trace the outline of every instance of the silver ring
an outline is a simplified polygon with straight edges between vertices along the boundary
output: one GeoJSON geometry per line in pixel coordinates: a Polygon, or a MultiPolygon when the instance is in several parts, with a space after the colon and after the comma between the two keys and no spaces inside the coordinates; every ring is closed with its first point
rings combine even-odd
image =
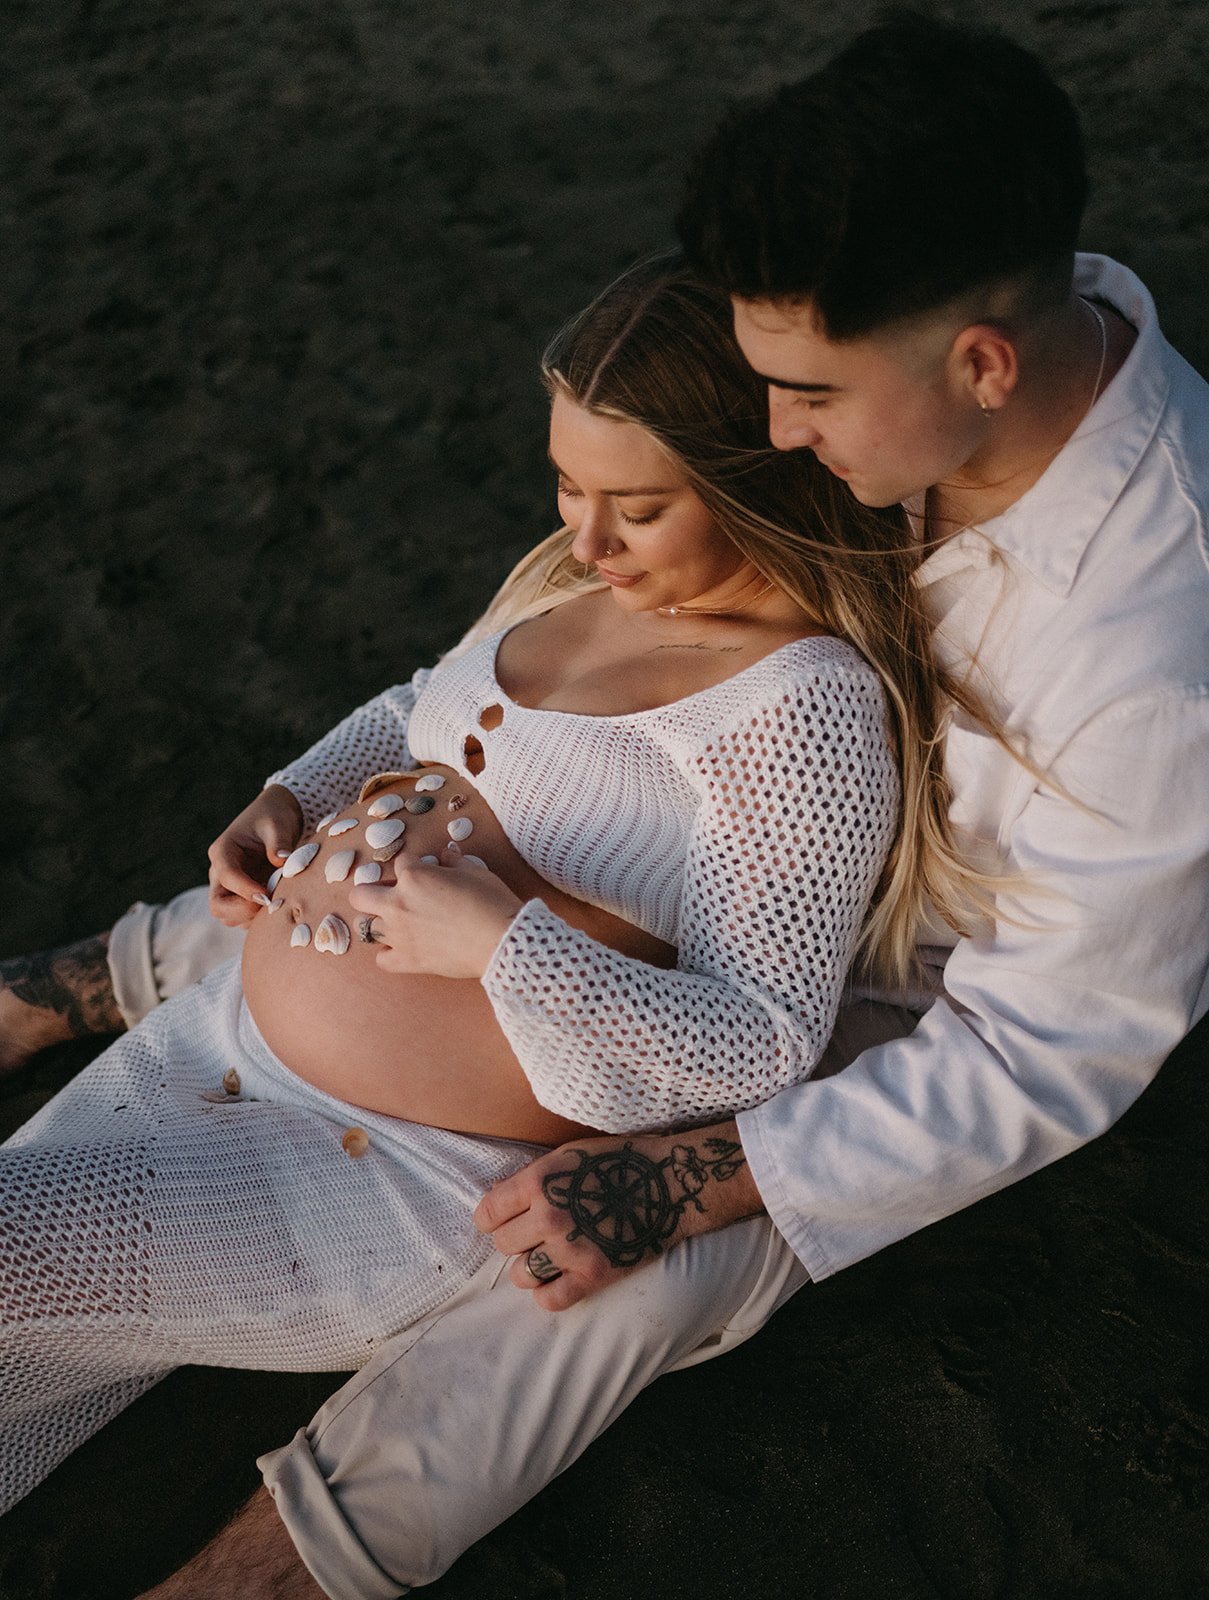
{"type": "Polygon", "coordinates": [[[358,919],[357,929],[360,942],[367,943],[380,942],[380,936],[373,932],[372,925],[378,918],[372,916],[363,916],[358,919]]]}
{"type": "Polygon", "coordinates": [[[526,1269],[535,1282],[542,1284],[551,1282],[562,1276],[561,1269],[557,1268],[545,1251],[535,1247],[526,1254],[525,1261],[526,1269]]]}

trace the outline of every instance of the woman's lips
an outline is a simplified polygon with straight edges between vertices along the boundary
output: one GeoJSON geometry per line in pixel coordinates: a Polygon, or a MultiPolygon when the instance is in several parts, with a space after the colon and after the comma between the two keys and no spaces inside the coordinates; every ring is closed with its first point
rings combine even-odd
{"type": "Polygon", "coordinates": [[[596,570],[598,575],[607,583],[618,588],[627,588],[631,587],[641,580],[642,574],[634,575],[624,575],[612,572],[608,569],[597,564],[596,570]]]}

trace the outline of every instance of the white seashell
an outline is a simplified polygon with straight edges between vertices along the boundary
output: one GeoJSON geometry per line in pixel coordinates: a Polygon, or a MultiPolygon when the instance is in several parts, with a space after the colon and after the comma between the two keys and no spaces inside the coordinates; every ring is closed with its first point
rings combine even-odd
{"type": "Polygon", "coordinates": [[[439,858],[435,855],[425,855],[420,858],[420,864],[427,865],[439,866],[439,858]]]}
{"type": "Polygon", "coordinates": [[[300,873],[308,867],[320,849],[320,842],[315,839],[296,848],[289,856],[281,868],[283,878],[292,878],[300,873]]]}
{"type": "Polygon", "coordinates": [[[450,838],[459,842],[469,837],[474,832],[474,825],[472,820],[466,817],[457,817],[447,824],[447,831],[450,838]]]}
{"type": "Polygon", "coordinates": [[[406,824],[401,818],[393,818],[368,824],[365,833],[366,842],[374,849],[384,847],[400,837],[405,832],[406,824]]]}
{"type": "Polygon", "coordinates": [[[325,863],[324,871],[326,880],[330,883],[342,882],[346,879],[356,859],[356,851],[352,849],[345,849],[330,856],[325,863]]]}
{"type": "Polygon", "coordinates": [[[269,914],[276,912],[285,903],[281,897],[271,898],[268,894],[261,892],[255,892],[252,897],[255,902],[266,908],[269,914]]]}
{"type": "Polygon", "coordinates": [[[416,792],[437,791],[444,787],[446,780],[444,776],[434,773],[422,775],[416,782],[415,787],[416,792]]]}
{"type": "Polygon", "coordinates": [[[488,864],[480,857],[470,853],[463,854],[464,863],[474,866],[486,868],[488,864]]]}
{"type": "Polygon", "coordinates": [[[294,926],[291,936],[290,943],[291,947],[298,948],[305,947],[311,943],[312,935],[310,927],[304,923],[299,923],[294,926]]]}
{"type": "Polygon", "coordinates": [[[359,826],[357,818],[346,818],[332,824],[329,829],[329,838],[335,838],[359,826]]]}
{"type": "Polygon", "coordinates": [[[402,809],[405,803],[403,797],[396,793],[391,792],[380,795],[371,802],[367,809],[368,815],[375,818],[385,818],[402,809]]]}
{"type": "Polygon", "coordinates": [[[277,886],[283,874],[282,868],[278,867],[270,876],[266,885],[267,892],[271,895],[277,886]]]}
{"type": "Polygon", "coordinates": [[[338,812],[331,812],[316,824],[315,832],[318,833],[331,825],[336,819],[339,814],[338,812]]]}
{"type": "Polygon", "coordinates": [[[382,865],[376,861],[370,861],[357,866],[353,875],[353,880],[355,885],[375,883],[381,879],[382,873],[382,865]]]}
{"type": "Polygon", "coordinates": [[[346,922],[334,914],[327,914],[317,929],[314,936],[314,946],[317,951],[342,955],[350,948],[351,934],[346,922]]]}
{"type": "Polygon", "coordinates": [[[271,905],[271,898],[268,893],[257,891],[251,897],[254,902],[262,906],[267,907],[271,905]]]}

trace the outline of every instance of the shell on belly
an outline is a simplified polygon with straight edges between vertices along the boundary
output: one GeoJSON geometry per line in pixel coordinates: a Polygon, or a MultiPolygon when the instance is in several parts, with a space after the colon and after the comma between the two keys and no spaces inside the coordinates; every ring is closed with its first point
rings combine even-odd
{"type": "Polygon", "coordinates": [[[272,873],[267,881],[266,888],[268,894],[272,895],[277,886],[280,881],[283,874],[282,868],[279,867],[272,873]]]}
{"type": "Polygon", "coordinates": [[[345,849],[332,854],[325,863],[324,872],[326,881],[330,883],[342,882],[346,879],[356,860],[356,851],[352,849],[345,849]]]}
{"type": "Polygon", "coordinates": [[[408,813],[419,815],[432,810],[437,803],[430,794],[420,794],[409,797],[404,804],[408,813]]]}
{"type": "Polygon", "coordinates": [[[320,832],[329,827],[336,819],[339,813],[334,811],[325,816],[316,824],[315,831],[316,833],[320,832]]]}
{"type": "Polygon", "coordinates": [[[284,863],[281,869],[282,877],[287,879],[295,877],[309,866],[320,849],[320,841],[312,840],[294,849],[284,863]]]}
{"type": "Polygon", "coordinates": [[[355,818],[345,818],[332,824],[328,829],[329,838],[335,838],[359,826],[359,821],[355,818]]]}
{"type": "Polygon", "coordinates": [[[420,857],[420,864],[424,865],[439,866],[439,858],[435,855],[428,854],[420,857]]]}
{"type": "Polygon", "coordinates": [[[373,849],[380,849],[392,843],[403,835],[407,824],[400,818],[395,817],[368,824],[365,833],[366,842],[373,849]]]}
{"type": "Polygon", "coordinates": [[[474,832],[474,825],[472,819],[465,817],[456,817],[447,824],[447,833],[452,840],[460,842],[469,837],[474,832]]]}
{"type": "Polygon", "coordinates": [[[347,952],[351,943],[351,933],[346,923],[338,916],[330,912],[323,919],[314,933],[314,947],[319,952],[341,955],[347,952]]]}
{"type": "Polygon", "coordinates": [[[392,791],[379,796],[372,801],[367,808],[367,814],[371,817],[379,819],[386,818],[405,807],[406,802],[402,796],[392,791]]]}
{"type": "Polygon", "coordinates": [[[437,791],[444,787],[446,781],[443,775],[428,772],[417,779],[415,785],[416,793],[422,793],[432,791],[437,791]]]}
{"type": "Polygon", "coordinates": [[[306,923],[298,923],[293,928],[290,940],[291,947],[300,948],[307,946],[312,942],[312,930],[306,923]]]}
{"type": "Polygon", "coordinates": [[[383,869],[381,863],[375,860],[363,863],[357,866],[353,875],[353,881],[355,885],[370,884],[380,881],[383,869]]]}
{"type": "Polygon", "coordinates": [[[269,894],[262,892],[255,892],[252,896],[253,901],[262,906],[271,914],[279,910],[284,903],[282,897],[271,898],[269,894]]]}

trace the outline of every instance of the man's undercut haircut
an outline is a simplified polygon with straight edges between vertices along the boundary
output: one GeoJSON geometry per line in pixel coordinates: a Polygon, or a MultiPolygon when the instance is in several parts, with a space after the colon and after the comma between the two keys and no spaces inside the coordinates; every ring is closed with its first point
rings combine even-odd
{"type": "Polygon", "coordinates": [[[851,339],[1005,281],[1018,285],[1025,315],[1069,294],[1074,252],[1087,191],[1082,139],[1074,106],[1033,54],[995,33],[898,12],[858,37],[823,69],[760,102],[733,110],[696,159],[677,225],[694,268],[740,298],[810,303],[830,338],[851,339]]]}

